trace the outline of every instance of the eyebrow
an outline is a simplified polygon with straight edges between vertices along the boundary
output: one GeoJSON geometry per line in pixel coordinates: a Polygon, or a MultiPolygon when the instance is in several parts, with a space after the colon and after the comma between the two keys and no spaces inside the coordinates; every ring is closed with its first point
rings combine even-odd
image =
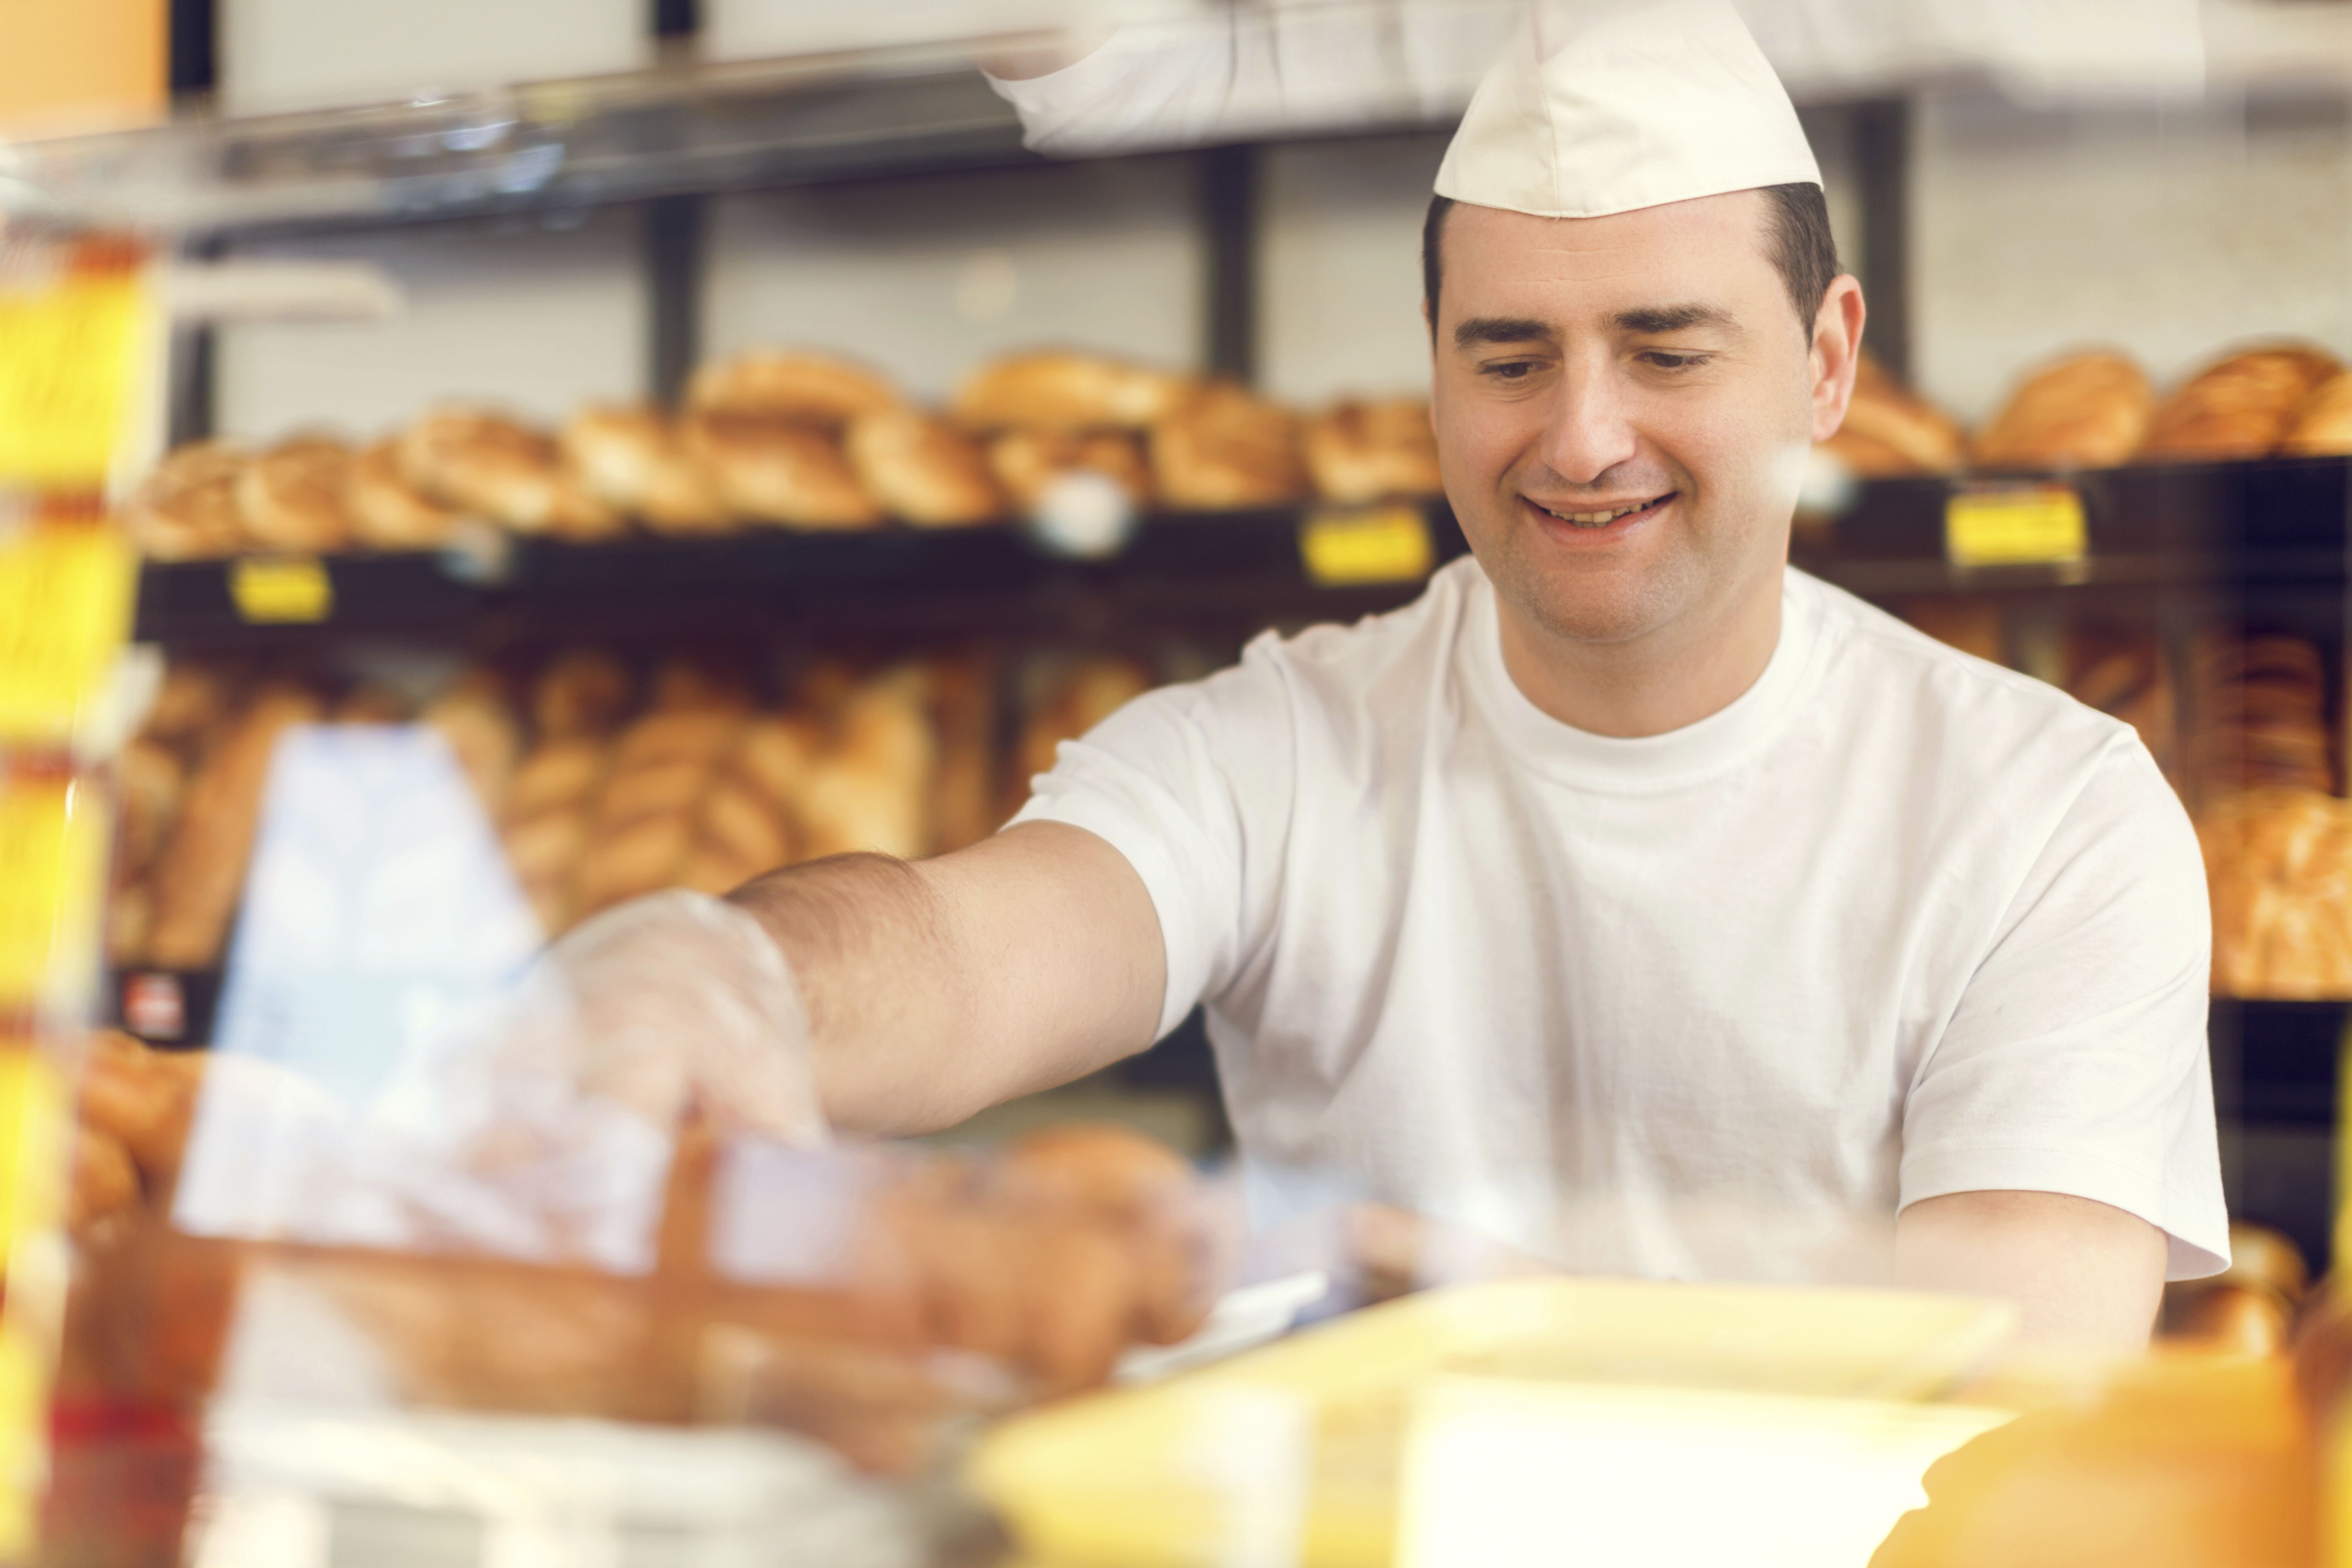
{"type": "Polygon", "coordinates": [[[1453,337],[1456,348],[1466,348],[1478,344],[1501,344],[1550,341],[1554,334],[1547,325],[1536,319],[1488,317],[1471,319],[1459,324],[1453,337]]]}
{"type": "Polygon", "coordinates": [[[1616,313],[1611,321],[1621,331],[1642,334],[1675,332],[1700,327],[1729,331],[1738,331],[1738,323],[1728,312],[1713,306],[1694,303],[1665,306],[1639,307],[1616,313]]]}

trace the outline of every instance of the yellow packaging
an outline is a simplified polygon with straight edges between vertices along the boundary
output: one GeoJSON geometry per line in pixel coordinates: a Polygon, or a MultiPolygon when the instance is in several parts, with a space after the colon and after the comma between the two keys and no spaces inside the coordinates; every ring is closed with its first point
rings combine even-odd
{"type": "Polygon", "coordinates": [[[0,746],[59,745],[71,736],[77,719],[102,689],[130,629],[136,575],[136,556],[119,531],[94,522],[43,522],[0,537],[0,746]]]}
{"type": "Polygon", "coordinates": [[[94,980],[108,815],[100,790],[68,775],[0,767],[0,1014],[39,1008],[54,1016],[79,1016],[94,980]]]}

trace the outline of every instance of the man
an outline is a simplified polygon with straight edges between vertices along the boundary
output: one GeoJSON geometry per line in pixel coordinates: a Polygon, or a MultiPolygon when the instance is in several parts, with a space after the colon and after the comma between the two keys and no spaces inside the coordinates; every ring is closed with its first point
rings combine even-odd
{"type": "Polygon", "coordinates": [[[1814,163],[1783,90],[1728,8],[1684,4],[1516,46],[1479,90],[1438,176],[1424,257],[1436,425],[1447,493],[1473,550],[1401,612],[1253,644],[1235,669],[1141,698],[1064,753],[1013,825],[983,845],[918,865],[856,855],[771,875],[739,892],[798,975],[824,1110],[838,1127],[886,1136],[929,1130],[1139,1052],[1204,1003],[1242,1151],[1277,1203],[1295,1177],[1430,1213],[1574,1267],[1673,1276],[1869,1278],[1874,1244],[1900,1281],[2012,1297],[2038,1336],[2117,1345],[2145,1341],[2163,1279],[2220,1268],[2227,1247],[2203,1032],[2208,929],[2200,862],[2186,817],[2133,732],[2045,686],[1949,650],[1784,563],[1805,452],[1843,417],[1864,318],[1859,286],[1836,268],[1814,163]]]}

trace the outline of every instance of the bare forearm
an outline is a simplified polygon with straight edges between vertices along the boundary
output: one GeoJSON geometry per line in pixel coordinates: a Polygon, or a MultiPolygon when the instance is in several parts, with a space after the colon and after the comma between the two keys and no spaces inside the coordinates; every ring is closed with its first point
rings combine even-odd
{"type": "Polygon", "coordinates": [[[1164,962],[1148,896],[1118,853],[1091,835],[1055,825],[1032,825],[950,856],[916,864],[871,854],[838,857],[769,875],[732,896],[761,921],[792,963],[810,1018],[819,1086],[829,1118],[843,1130],[888,1136],[949,1126],[992,1103],[1072,1079],[1148,1046],[1158,1015],[1164,962]]]}
{"type": "Polygon", "coordinates": [[[2030,1342],[2095,1349],[2136,1350],[2146,1345],[2162,1291],[2167,1246],[2163,1233],[2133,1215],[2091,1199],[2039,1192],[1991,1191],[1946,1194],[1906,1207],[1896,1226],[1897,1279],[1909,1286],[2009,1300],[2021,1310],[2021,1338],[2030,1342]]]}

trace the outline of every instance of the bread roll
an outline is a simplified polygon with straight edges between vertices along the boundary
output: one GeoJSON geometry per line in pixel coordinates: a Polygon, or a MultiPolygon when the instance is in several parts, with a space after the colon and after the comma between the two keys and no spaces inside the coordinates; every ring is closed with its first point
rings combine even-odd
{"type": "Polygon", "coordinates": [[[1958,423],[1906,388],[1865,353],[1858,361],[1854,388],[1841,430],[1825,444],[1854,472],[1871,477],[1904,473],[1948,473],[1958,466],[1965,441],[1958,423]]]}
{"type": "Polygon", "coordinates": [[[1239,387],[1221,384],[1152,426],[1149,442],[1156,490],[1162,503],[1177,508],[1210,510],[1277,506],[1296,501],[1305,494],[1306,475],[1299,450],[1298,420],[1287,411],[1255,398],[1239,387]]]}
{"type": "Polygon", "coordinates": [[[705,534],[730,531],[737,525],[706,475],[688,456],[670,420],[656,408],[591,405],[581,410],[566,425],[560,438],[564,458],[589,494],[621,515],[635,518],[656,531],[669,534],[705,534]]]}
{"type": "Polygon", "coordinates": [[[237,480],[250,458],[225,443],[206,441],[186,445],[170,453],[131,495],[123,513],[126,529],[142,553],[163,562],[214,558],[235,553],[243,539],[236,497],[237,480]]]}
{"type": "Polygon", "coordinates": [[[156,866],[155,907],[148,947],[152,962],[169,968],[203,969],[217,963],[242,890],[246,868],[257,832],[263,794],[276,745],[289,728],[319,720],[322,706],[312,692],[287,683],[266,685],[209,750],[188,788],[180,817],[156,866]]]}
{"type": "Polygon", "coordinates": [[[520,822],[544,811],[577,805],[593,795],[604,779],[610,762],[610,747],[593,736],[572,736],[547,740],[530,752],[517,768],[506,795],[506,814],[510,820],[520,822]]]}
{"type": "Polygon", "coordinates": [[[926,683],[920,669],[902,667],[862,684],[842,706],[835,743],[810,767],[794,802],[794,815],[805,836],[801,850],[812,858],[865,849],[912,859],[929,853],[931,833],[928,815],[937,746],[928,716],[926,683]]]}
{"type": "Polygon", "coordinates": [[[235,495],[243,532],[250,542],[267,549],[328,552],[344,547],[352,539],[352,523],[345,505],[352,468],[352,452],[341,441],[311,435],[290,439],[251,459],[238,472],[235,495]]]}
{"type": "Polygon", "coordinates": [[[498,522],[519,532],[584,541],[613,536],[623,530],[619,515],[595,500],[563,468],[556,443],[542,433],[490,410],[452,406],[431,411],[399,439],[398,465],[402,477],[431,500],[498,522]]]}
{"type": "Polygon", "coordinates": [[[616,830],[647,816],[688,812],[697,807],[711,785],[715,763],[708,758],[681,758],[615,770],[598,798],[596,826],[600,835],[616,830]]]}
{"type": "Polygon", "coordinates": [[[2334,788],[2335,773],[2325,712],[2326,676],[2319,649],[2304,638],[2273,635],[2246,638],[2213,632],[2200,637],[2191,651],[2193,732],[2189,759],[2192,791],[2200,801],[2249,786],[2273,785],[2326,793],[2334,788]]]}
{"type": "Polygon", "coordinates": [[[690,842],[694,818],[683,811],[644,817],[596,841],[582,860],[577,884],[578,908],[583,914],[591,914],[625,900],[677,884],[690,842]]]}
{"type": "Polygon", "coordinates": [[[723,504],[734,513],[753,520],[804,529],[870,528],[883,521],[881,511],[854,472],[833,434],[811,425],[734,414],[704,412],[688,416],[684,426],[685,447],[712,482],[723,504]]]}
{"type": "Polygon", "coordinates": [[[1139,507],[1150,500],[1150,480],[1142,448],[1136,437],[1119,430],[1085,433],[1015,430],[995,436],[987,447],[990,470],[1015,508],[1024,513],[1034,511],[1049,486],[1065,474],[1078,471],[1099,473],[1117,482],[1139,507]]]}
{"type": "Polygon", "coordinates": [[[1436,447],[1428,404],[1420,398],[1375,402],[1344,401],[1308,422],[1305,435],[1305,457],[1318,498],[1338,504],[1358,504],[1392,497],[1420,497],[1443,492],[1436,447]]]}
{"type": "Polygon", "coordinates": [[[116,764],[120,803],[117,834],[116,875],[126,881],[144,871],[160,851],[176,818],[186,783],[186,769],[178,754],[157,739],[143,736],[126,746],[116,764]]]}
{"type": "Polygon", "coordinates": [[[983,451],[969,435],[941,419],[917,409],[902,408],[861,416],[849,426],[845,440],[845,452],[859,479],[887,513],[917,526],[943,527],[986,523],[1003,515],[1003,500],[991,478],[983,451]]]}
{"type": "Polygon", "coordinates": [[[2058,360],[2032,374],[2012,394],[2006,406],[1975,440],[1972,458],[1980,466],[1990,468],[2053,468],[2111,467],[2126,461],[2142,444],[2155,400],[2145,374],[2129,360],[2110,353],[2090,353],[2058,360]]]}
{"type": "Polygon", "coordinates": [[[430,549],[447,542],[457,531],[459,513],[427,498],[402,477],[396,440],[384,440],[364,449],[351,462],[346,500],[354,539],[360,543],[387,550],[430,549]]]}
{"type": "Polygon", "coordinates": [[[2279,447],[2283,456],[2336,456],[2352,454],[2352,372],[2338,371],[2315,387],[2293,415],[2279,447]]]}
{"type": "Polygon", "coordinates": [[[635,685],[625,667],[610,655],[593,649],[572,649],[555,658],[541,673],[532,689],[531,716],[541,736],[554,738],[602,734],[612,729],[631,703],[635,685]]]}
{"type": "Polygon", "coordinates": [[[1143,429],[1171,416],[1189,395],[1190,384],[1183,378],[1104,357],[1064,352],[1035,352],[1006,357],[982,368],[965,382],[954,399],[953,413],[958,421],[975,430],[1018,428],[1068,432],[1111,428],[1143,429]]]}
{"type": "Polygon", "coordinates": [[[787,815],[803,786],[810,768],[823,749],[823,741],[814,725],[803,717],[772,714],[760,717],[746,727],[729,764],[732,773],[758,790],[772,806],[787,815]]]}
{"type": "Polygon", "coordinates": [[[2233,353],[2196,374],[2164,401],[2152,416],[2141,457],[2170,460],[2218,460],[2258,458],[2270,454],[2288,434],[2298,409],[2319,384],[2342,368],[2333,356],[2314,348],[2283,344],[2233,353]]]}
{"type": "Polygon", "coordinates": [[[712,765],[731,748],[742,731],[742,718],[728,710],[697,710],[653,712],[623,731],[615,758],[616,768],[631,769],[684,759],[712,765]]]}
{"type": "Polygon", "coordinates": [[[418,720],[443,736],[486,810],[494,820],[501,814],[507,791],[520,752],[520,730],[511,709],[496,681],[478,672],[462,679],[423,710],[418,720]]]}
{"type": "Polygon", "coordinates": [[[2197,823],[2212,903],[2214,945],[2211,987],[2221,995],[2325,1000],[2352,995],[2352,804],[2317,792],[2270,786],[2219,797],[2200,810],[2197,823]]]}
{"type": "Polygon", "coordinates": [[[701,366],[689,381],[686,402],[689,410],[814,426],[835,432],[856,418],[894,408],[902,399],[888,379],[869,368],[841,358],[806,352],[758,352],[701,366]]]}

